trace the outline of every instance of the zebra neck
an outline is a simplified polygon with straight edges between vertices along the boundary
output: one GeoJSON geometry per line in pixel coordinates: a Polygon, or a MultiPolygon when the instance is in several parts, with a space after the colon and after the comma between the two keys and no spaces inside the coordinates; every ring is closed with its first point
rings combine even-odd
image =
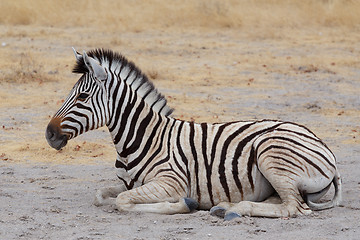
{"type": "Polygon", "coordinates": [[[116,165],[116,167],[123,168],[129,170],[135,166],[139,162],[149,153],[153,152],[161,135],[167,131],[167,123],[171,119],[162,115],[155,111],[141,99],[137,98],[134,102],[129,101],[125,106],[117,106],[122,108],[122,110],[116,121],[115,125],[110,128],[109,129],[118,154],[116,165]]]}

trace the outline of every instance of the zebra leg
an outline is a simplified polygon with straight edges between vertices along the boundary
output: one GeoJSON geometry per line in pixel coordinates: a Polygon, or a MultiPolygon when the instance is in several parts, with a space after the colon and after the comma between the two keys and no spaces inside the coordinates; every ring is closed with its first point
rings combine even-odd
{"type": "Polygon", "coordinates": [[[116,201],[118,210],[123,211],[128,211],[145,212],[163,214],[167,214],[188,213],[197,208],[190,207],[192,206],[192,205],[197,207],[197,203],[193,200],[188,198],[182,198],[177,202],[172,202],[166,201],[155,203],[142,204],[126,203],[127,204],[121,203],[121,206],[119,202],[120,201],[116,201]],[[188,204],[190,201],[190,205],[188,204]]]}
{"type": "Polygon", "coordinates": [[[268,174],[275,177],[276,181],[270,177],[270,182],[278,194],[273,195],[264,201],[260,202],[242,201],[238,203],[221,202],[210,210],[210,214],[228,220],[245,215],[247,216],[270,217],[290,217],[303,214],[306,215],[311,213],[310,209],[301,196],[297,188],[289,179],[285,180],[280,178],[288,178],[284,176],[282,177],[274,175],[268,174]]]}
{"type": "MultiPolygon", "coordinates": [[[[306,215],[311,213],[311,210],[303,200],[298,200],[301,198],[300,193],[297,198],[292,198],[295,196],[289,195],[291,196],[286,195],[283,200],[276,196],[272,196],[263,202],[259,202],[243,201],[236,203],[223,202],[214,207],[210,209],[210,214],[216,216],[229,220],[233,219],[237,217],[246,216],[271,217],[291,217],[302,214],[306,215]]],[[[289,194],[287,192],[283,194],[289,194]]]]}
{"type": "Polygon", "coordinates": [[[95,195],[94,204],[95,206],[110,205],[114,205],[116,197],[122,192],[126,191],[127,190],[125,186],[124,185],[120,185],[120,186],[104,188],[97,190],[96,194],[95,195]]]}
{"type": "Polygon", "coordinates": [[[227,210],[224,217],[227,218],[227,215],[234,213],[241,215],[253,216],[266,217],[292,217],[298,215],[306,215],[312,212],[308,206],[303,199],[296,185],[296,181],[292,181],[288,176],[274,173],[270,171],[264,174],[272,185],[279,196],[278,200],[277,198],[273,197],[263,202],[242,201],[238,203],[234,204],[229,208],[227,210]]]}
{"type": "Polygon", "coordinates": [[[117,196],[116,201],[116,206],[119,211],[130,211],[147,212],[165,214],[188,213],[197,208],[199,203],[189,198],[184,198],[185,193],[174,188],[173,186],[171,187],[164,182],[154,181],[141,186],[121,193],[117,196]]]}
{"type": "Polygon", "coordinates": [[[283,203],[282,202],[280,198],[277,194],[275,194],[271,196],[264,201],[262,202],[265,203],[279,204],[283,203]]]}
{"type": "Polygon", "coordinates": [[[210,209],[210,215],[215,216],[222,218],[224,218],[226,213],[227,209],[229,209],[233,204],[229,202],[223,202],[219,203],[219,204],[215,206],[210,209]]]}
{"type": "Polygon", "coordinates": [[[240,216],[245,215],[249,216],[268,217],[293,217],[297,215],[306,215],[311,213],[310,209],[305,203],[301,203],[297,201],[288,201],[284,203],[279,204],[259,202],[243,201],[236,204],[225,212],[224,218],[230,220],[228,217],[235,213],[240,216]]]}
{"type": "MultiPolygon", "coordinates": [[[[235,205],[235,203],[226,202],[222,202],[215,206],[210,209],[210,214],[216,216],[224,218],[222,217],[224,217],[227,210],[235,205]]],[[[264,201],[262,202],[264,203],[268,203],[279,204],[282,202],[280,198],[277,194],[275,194],[271,196],[264,201]]]]}

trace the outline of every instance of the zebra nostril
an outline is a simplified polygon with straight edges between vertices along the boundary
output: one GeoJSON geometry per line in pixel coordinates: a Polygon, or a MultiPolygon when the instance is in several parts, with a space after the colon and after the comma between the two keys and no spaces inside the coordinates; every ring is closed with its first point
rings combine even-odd
{"type": "Polygon", "coordinates": [[[49,127],[46,132],[46,136],[48,139],[52,139],[54,135],[54,133],[49,130],[49,127]]]}
{"type": "Polygon", "coordinates": [[[50,133],[49,135],[49,139],[53,141],[57,138],[56,137],[54,133],[50,133]]]}
{"type": "Polygon", "coordinates": [[[54,127],[50,124],[49,124],[46,129],[45,136],[48,141],[56,141],[59,136],[59,135],[54,127]]]}
{"type": "Polygon", "coordinates": [[[51,125],[48,125],[47,129],[46,130],[46,139],[51,140],[49,141],[53,141],[56,140],[57,136],[56,137],[56,133],[51,125]]]}
{"type": "Polygon", "coordinates": [[[55,125],[51,122],[50,122],[46,129],[45,134],[45,136],[49,145],[54,148],[58,150],[59,150],[67,144],[67,141],[68,139],[66,135],[61,133],[61,130],[55,125]]]}

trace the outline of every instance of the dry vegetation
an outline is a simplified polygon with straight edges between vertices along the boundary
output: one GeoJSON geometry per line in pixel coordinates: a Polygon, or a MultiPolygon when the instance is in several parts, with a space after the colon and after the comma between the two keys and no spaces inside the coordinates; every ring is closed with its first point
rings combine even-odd
{"type": "Polygon", "coordinates": [[[15,60],[9,62],[12,62],[9,67],[0,77],[0,81],[18,83],[24,83],[35,82],[39,83],[57,80],[55,76],[51,76],[55,73],[53,72],[49,71],[47,75],[44,71],[44,65],[34,58],[31,52],[23,52],[15,57],[11,57],[15,60]]]}
{"type": "Polygon", "coordinates": [[[166,27],[175,28],[202,27],[208,28],[221,27],[247,28],[262,27],[300,27],[309,25],[326,26],[340,26],[353,27],[358,25],[360,18],[360,2],[355,0],[298,0],[294,1],[284,0],[258,0],[254,1],[240,0],[200,0],[196,1],[190,0],[179,1],[161,0],[144,1],[140,0],[124,0],[116,1],[112,0],[94,1],[79,0],[75,1],[68,0],[56,1],[37,0],[31,1],[23,0],[11,1],[2,1],[0,8],[2,13],[0,17],[0,23],[15,25],[28,25],[32,24],[50,26],[65,27],[86,26],[100,27],[104,30],[114,30],[127,29],[140,31],[151,28],[162,28],[166,27]]]}
{"type": "MultiPolygon", "coordinates": [[[[279,39],[288,37],[289,29],[294,34],[309,27],[321,30],[335,28],[345,32],[358,30],[360,21],[360,1],[350,0],[321,0],[317,1],[309,0],[290,1],[286,0],[266,0],[248,1],[226,0],[222,1],[212,0],[199,0],[169,1],[159,0],[146,1],[138,0],[119,0],[88,1],[84,0],[74,1],[67,0],[57,1],[33,0],[35,1],[19,0],[15,1],[5,0],[0,4],[0,24],[8,26],[5,35],[11,36],[15,39],[28,37],[32,39],[40,35],[52,35],[46,30],[21,32],[12,30],[16,26],[25,26],[67,29],[71,27],[78,28],[90,28],[97,31],[120,34],[125,31],[139,32],[154,29],[159,29],[169,31],[184,31],[200,29],[233,29],[237,31],[247,32],[248,36],[253,39],[260,38],[272,38],[279,39]]],[[[30,49],[25,52],[15,54],[9,50],[3,48],[8,58],[0,60],[0,82],[18,82],[51,81],[55,76],[47,73],[57,71],[43,68],[44,62],[40,62],[38,56],[34,56],[30,49]]],[[[121,40],[114,38],[106,43],[95,40],[94,47],[105,47],[109,45],[121,45],[121,40]]],[[[149,73],[152,78],[157,77],[157,69],[150,69],[149,73]]],[[[51,57],[45,60],[47,65],[51,64],[51,57]]]]}

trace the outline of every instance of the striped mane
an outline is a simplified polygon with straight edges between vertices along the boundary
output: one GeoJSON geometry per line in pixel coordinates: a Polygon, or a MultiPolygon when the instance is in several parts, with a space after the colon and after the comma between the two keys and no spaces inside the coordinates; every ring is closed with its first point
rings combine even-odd
{"type": "MultiPolygon", "coordinates": [[[[166,116],[170,115],[174,110],[167,105],[167,101],[163,95],[155,88],[153,84],[146,75],[142,73],[140,69],[132,62],[127,60],[124,56],[118,53],[114,52],[110,50],[99,49],[95,49],[87,52],[88,56],[93,58],[97,60],[101,65],[105,67],[109,70],[120,79],[125,81],[129,87],[135,91],[153,110],[161,114],[166,116]]],[[[73,69],[72,73],[77,73],[84,74],[90,72],[86,66],[82,57],[77,60],[76,64],[73,69]]]]}

